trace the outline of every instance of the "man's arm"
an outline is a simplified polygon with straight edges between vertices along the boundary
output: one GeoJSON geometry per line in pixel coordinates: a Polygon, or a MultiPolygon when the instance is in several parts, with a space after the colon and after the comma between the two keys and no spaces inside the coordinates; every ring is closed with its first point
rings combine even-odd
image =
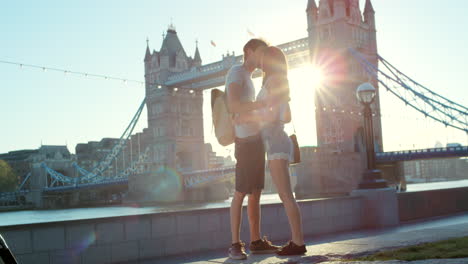
{"type": "Polygon", "coordinates": [[[266,106],[266,103],[263,101],[245,102],[241,102],[240,97],[242,87],[236,82],[231,82],[233,83],[229,84],[228,90],[228,94],[227,98],[229,110],[232,113],[243,113],[250,112],[254,110],[262,108],[266,106]]]}

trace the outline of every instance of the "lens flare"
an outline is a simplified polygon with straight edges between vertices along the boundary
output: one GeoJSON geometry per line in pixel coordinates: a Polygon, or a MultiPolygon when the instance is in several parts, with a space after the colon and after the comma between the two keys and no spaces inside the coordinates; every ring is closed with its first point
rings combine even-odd
{"type": "Polygon", "coordinates": [[[154,188],[152,192],[153,196],[159,201],[167,201],[165,202],[177,201],[183,193],[183,181],[181,177],[176,170],[168,167],[162,166],[152,173],[154,178],[154,188]]]}
{"type": "Polygon", "coordinates": [[[79,253],[84,251],[85,250],[94,243],[95,243],[96,239],[96,235],[94,231],[87,233],[75,248],[75,253],[79,253]]]}

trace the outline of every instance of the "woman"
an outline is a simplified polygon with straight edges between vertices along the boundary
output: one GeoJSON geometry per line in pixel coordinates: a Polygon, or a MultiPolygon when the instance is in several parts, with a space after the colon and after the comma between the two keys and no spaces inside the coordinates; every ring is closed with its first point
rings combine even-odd
{"type": "Polygon", "coordinates": [[[283,52],[278,48],[273,46],[265,49],[264,55],[261,64],[264,75],[262,88],[257,97],[257,101],[268,100],[281,102],[272,107],[262,109],[257,112],[255,116],[249,115],[245,115],[238,117],[237,122],[259,121],[262,125],[262,136],[267,154],[267,157],[271,176],[276,187],[287,214],[292,235],[291,241],[277,252],[278,255],[299,255],[303,254],[307,251],[304,243],[300,211],[291,189],[289,170],[289,163],[291,159],[293,151],[292,142],[284,130],[284,124],[291,122],[291,114],[289,106],[289,95],[288,68],[286,58],[283,52]]]}

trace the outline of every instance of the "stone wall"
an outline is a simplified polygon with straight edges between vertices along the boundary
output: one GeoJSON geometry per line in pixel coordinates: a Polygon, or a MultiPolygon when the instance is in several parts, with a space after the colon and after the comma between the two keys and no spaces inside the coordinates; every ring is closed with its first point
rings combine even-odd
{"type": "Polygon", "coordinates": [[[360,153],[332,153],[321,151],[307,153],[301,152],[302,163],[296,165],[298,178],[295,191],[298,198],[313,198],[320,197],[341,196],[346,195],[355,190],[362,177],[363,172],[365,167],[360,153]]]}
{"type": "MultiPolygon", "coordinates": [[[[229,213],[229,208],[221,208],[170,213],[159,213],[136,216],[131,216],[72,221],[4,227],[0,227],[0,231],[11,248],[20,263],[24,264],[33,263],[37,264],[46,263],[111,263],[149,259],[179,254],[229,248],[231,240],[229,213]]],[[[339,198],[303,201],[299,202],[301,209],[305,235],[311,236],[357,229],[361,228],[362,209],[360,196],[339,198]]],[[[274,241],[290,239],[290,233],[286,215],[282,204],[268,204],[262,206],[262,235],[266,235],[274,241]]],[[[247,214],[244,207],[241,237],[244,241],[249,242],[249,235],[247,219],[247,214]]]]}
{"type": "MultiPolygon", "coordinates": [[[[195,210],[115,217],[13,226],[0,226],[0,232],[4,237],[20,263],[24,264],[33,263],[115,263],[162,258],[166,256],[228,248],[230,244],[229,208],[195,210]]],[[[300,201],[304,232],[307,237],[368,228],[369,208],[366,204],[366,197],[355,193],[355,196],[300,201]]],[[[468,187],[452,189],[402,193],[398,193],[399,218],[400,222],[468,211],[468,187]]],[[[287,217],[282,204],[264,204],[262,208],[262,235],[267,235],[272,241],[285,241],[291,237],[287,217]]],[[[244,207],[241,237],[245,242],[249,243],[249,232],[246,211],[244,207]]],[[[393,214],[391,208],[384,206],[381,215],[393,214]]]]}
{"type": "Polygon", "coordinates": [[[415,192],[399,193],[398,198],[400,221],[407,221],[431,217],[453,214],[465,211],[468,211],[468,187],[461,188],[436,190],[415,192]]]}

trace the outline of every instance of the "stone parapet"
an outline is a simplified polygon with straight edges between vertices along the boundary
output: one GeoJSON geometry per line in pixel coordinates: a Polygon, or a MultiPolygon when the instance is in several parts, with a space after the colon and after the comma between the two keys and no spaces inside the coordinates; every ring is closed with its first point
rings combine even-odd
{"type": "MultiPolygon", "coordinates": [[[[231,240],[229,208],[217,208],[176,212],[102,218],[0,227],[0,231],[20,263],[25,264],[32,263],[36,264],[63,263],[115,263],[144,260],[181,254],[228,248],[231,240]]],[[[361,197],[341,197],[337,198],[320,199],[299,201],[303,220],[303,229],[306,236],[313,236],[359,229],[363,227],[361,219],[363,207],[361,197]]],[[[262,235],[266,235],[274,241],[290,239],[290,232],[287,217],[282,204],[264,204],[262,208],[262,235]]],[[[244,242],[249,240],[249,232],[246,208],[244,208],[241,235],[244,242]]]]}

